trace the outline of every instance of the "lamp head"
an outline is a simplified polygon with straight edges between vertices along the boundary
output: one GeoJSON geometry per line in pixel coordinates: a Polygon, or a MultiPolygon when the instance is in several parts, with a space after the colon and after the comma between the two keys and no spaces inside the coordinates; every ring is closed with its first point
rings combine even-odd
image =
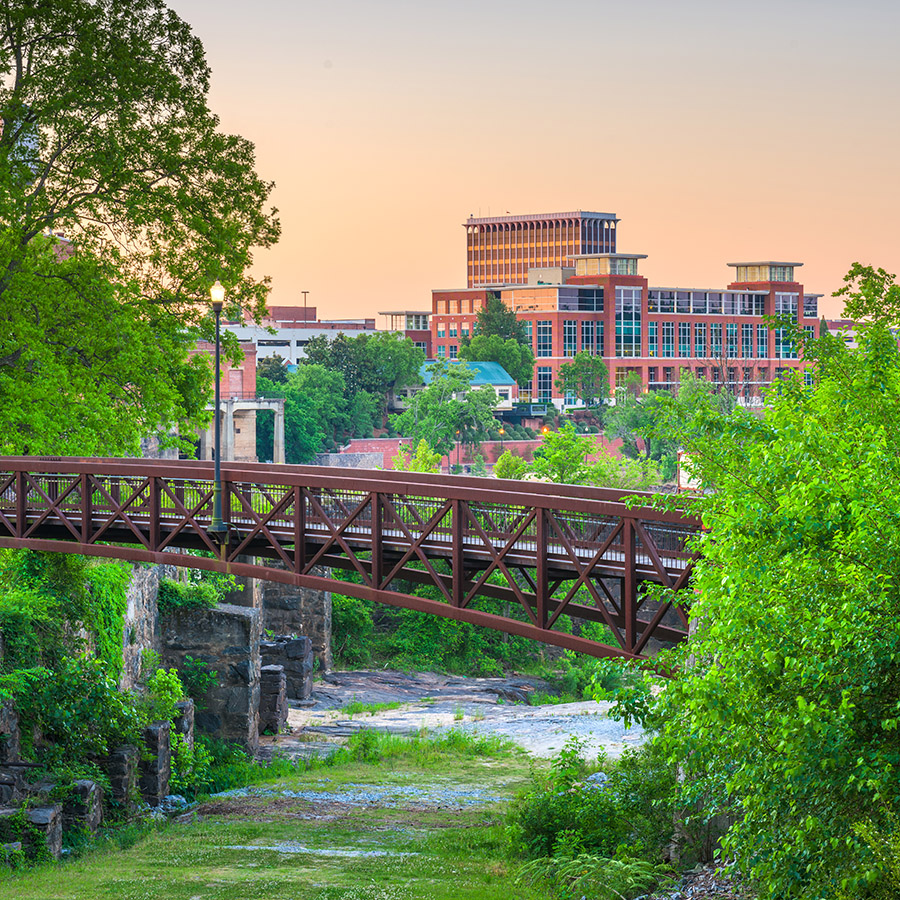
{"type": "Polygon", "coordinates": [[[223,307],[225,296],[225,289],[218,279],[210,289],[211,302],[213,309],[216,313],[220,313],[223,307]]]}

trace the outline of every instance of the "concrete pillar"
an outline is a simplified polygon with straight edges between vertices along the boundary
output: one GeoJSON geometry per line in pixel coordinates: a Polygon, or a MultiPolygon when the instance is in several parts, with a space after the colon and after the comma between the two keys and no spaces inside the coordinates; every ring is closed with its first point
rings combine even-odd
{"type": "Polygon", "coordinates": [[[225,408],[224,419],[222,431],[222,461],[234,461],[235,432],[234,415],[234,402],[231,398],[224,400],[225,408]]]}
{"type": "Polygon", "coordinates": [[[284,403],[282,402],[275,411],[274,428],[274,437],[273,460],[275,464],[285,464],[285,418],[284,403]]]}

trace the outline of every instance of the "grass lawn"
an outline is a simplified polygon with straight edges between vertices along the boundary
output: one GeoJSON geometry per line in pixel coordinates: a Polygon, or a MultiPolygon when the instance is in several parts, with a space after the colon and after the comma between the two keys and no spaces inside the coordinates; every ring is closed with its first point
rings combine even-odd
{"type": "Polygon", "coordinates": [[[256,900],[407,900],[413,898],[468,900],[545,899],[544,891],[514,887],[504,845],[503,822],[507,802],[528,777],[530,763],[526,756],[501,745],[462,739],[431,741],[379,737],[366,744],[358,759],[350,759],[208,800],[190,814],[149,833],[128,849],[98,848],[75,860],[0,876],[0,900],[256,900]]]}

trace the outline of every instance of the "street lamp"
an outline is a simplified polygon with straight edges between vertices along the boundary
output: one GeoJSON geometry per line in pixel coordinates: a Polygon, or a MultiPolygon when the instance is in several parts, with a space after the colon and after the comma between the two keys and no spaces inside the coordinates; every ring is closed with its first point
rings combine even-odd
{"type": "Polygon", "coordinates": [[[215,316],[216,323],[215,334],[215,404],[214,421],[214,500],[212,521],[208,530],[211,534],[220,535],[227,535],[228,527],[223,521],[222,508],[221,453],[220,394],[220,320],[225,298],[225,289],[218,280],[210,289],[211,303],[215,316]]]}
{"type": "Polygon", "coordinates": [[[457,466],[458,472],[460,469],[460,430],[456,430],[457,454],[457,466]]]}
{"type": "Polygon", "coordinates": [[[501,442],[501,455],[503,452],[504,440],[505,432],[505,428],[501,426],[499,429],[499,431],[501,442]]]}

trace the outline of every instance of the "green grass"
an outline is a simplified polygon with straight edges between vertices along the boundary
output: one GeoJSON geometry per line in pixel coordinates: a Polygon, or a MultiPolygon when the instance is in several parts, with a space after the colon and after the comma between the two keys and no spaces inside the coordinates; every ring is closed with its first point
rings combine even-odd
{"type": "Polygon", "coordinates": [[[401,702],[365,703],[355,700],[343,706],[341,710],[351,716],[366,713],[371,716],[379,712],[397,709],[405,705],[401,702]]]}
{"type": "Polygon", "coordinates": [[[527,886],[511,890],[513,873],[505,860],[503,825],[508,799],[528,782],[531,763],[526,755],[503,742],[452,732],[434,739],[422,734],[408,739],[364,731],[328,763],[299,768],[242,796],[213,798],[200,805],[192,821],[151,828],[131,846],[121,849],[111,842],[65,864],[45,864],[30,871],[0,874],[0,900],[295,900],[511,900],[544,900],[544,892],[527,886]],[[453,790],[459,798],[474,790],[484,792],[476,806],[445,799],[453,790]],[[383,795],[378,805],[353,802],[363,790],[383,795]]]}

